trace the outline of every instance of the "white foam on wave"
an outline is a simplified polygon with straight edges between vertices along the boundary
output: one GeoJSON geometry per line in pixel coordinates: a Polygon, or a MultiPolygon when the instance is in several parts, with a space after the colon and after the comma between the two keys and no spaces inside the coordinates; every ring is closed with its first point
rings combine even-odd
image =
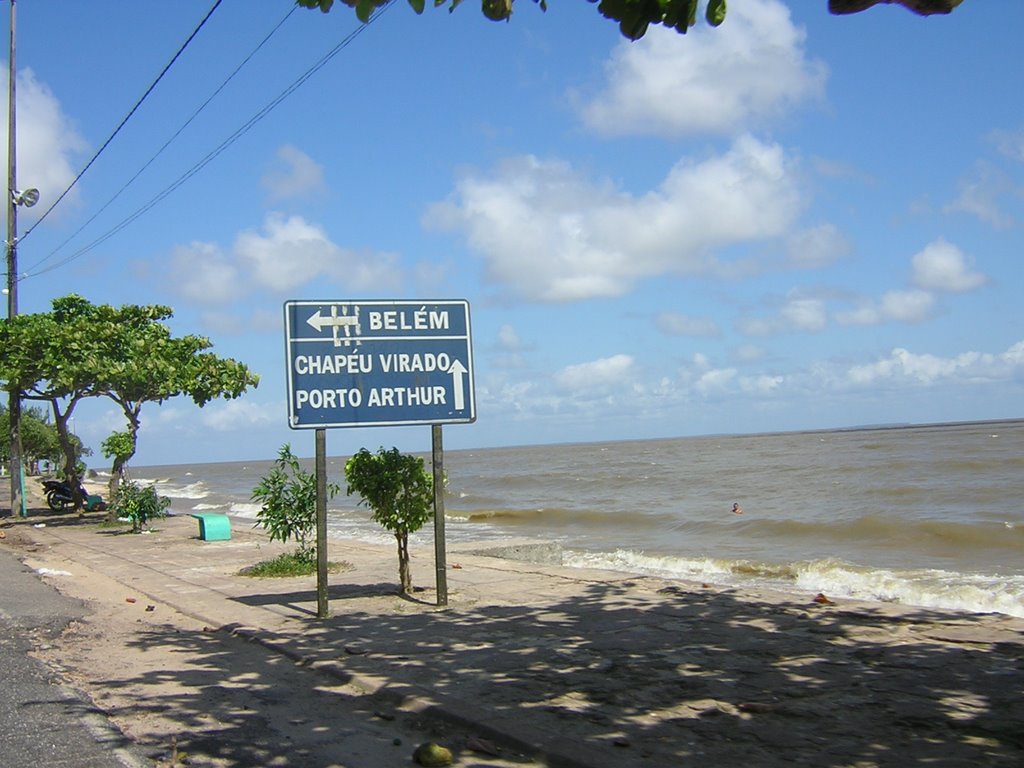
{"type": "Polygon", "coordinates": [[[199,499],[208,497],[210,492],[206,484],[202,481],[198,481],[184,485],[176,484],[173,478],[140,478],[133,480],[141,487],[154,486],[160,495],[181,499],[199,499]]]}
{"type": "Polygon", "coordinates": [[[1024,577],[1004,577],[982,574],[967,574],[931,569],[901,571],[865,568],[826,561],[808,564],[798,575],[795,585],[805,589],[823,591],[830,595],[851,597],[865,600],[891,602],[913,606],[983,613],[996,612],[1024,618],[1024,577]]]}
{"type": "Polygon", "coordinates": [[[667,578],[706,580],[723,579],[729,575],[731,570],[728,562],[711,558],[683,558],[668,556],[651,555],[629,550],[617,550],[613,552],[600,552],[566,551],[563,555],[563,563],[571,567],[607,569],[667,578]]]}
{"type": "Polygon", "coordinates": [[[910,606],[978,613],[1000,613],[1024,618],[1024,576],[1005,576],[963,573],[926,569],[899,571],[858,566],[836,560],[824,560],[779,564],[709,558],[686,558],[648,554],[626,550],[611,552],[565,551],[563,564],[573,567],[598,568],[659,577],[708,582],[738,587],[758,585],[786,591],[822,592],[831,597],[846,597],[868,601],[897,603],[910,606]]]}
{"type": "Polygon", "coordinates": [[[224,504],[204,503],[199,503],[192,506],[192,511],[206,511],[224,509],[229,505],[224,504]]]}
{"type": "Polygon", "coordinates": [[[140,486],[169,484],[173,478],[166,477],[162,478],[155,478],[135,477],[131,479],[140,486]]]}
{"type": "Polygon", "coordinates": [[[262,508],[261,504],[253,503],[232,503],[229,508],[231,514],[238,517],[255,519],[262,508]]]}

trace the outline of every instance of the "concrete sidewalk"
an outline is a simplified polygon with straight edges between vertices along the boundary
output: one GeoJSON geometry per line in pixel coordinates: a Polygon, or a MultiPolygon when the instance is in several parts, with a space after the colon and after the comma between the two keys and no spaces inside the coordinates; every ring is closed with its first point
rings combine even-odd
{"type": "Polygon", "coordinates": [[[474,733],[523,755],[522,765],[606,767],[701,765],[781,767],[801,763],[818,766],[1020,766],[1024,761],[1024,620],[998,615],[969,615],[858,601],[814,601],[812,597],[677,582],[489,557],[450,543],[447,559],[448,607],[435,606],[433,547],[413,551],[413,583],[429,587],[409,598],[398,596],[396,548],[331,541],[330,561],[346,561],[348,570],[330,575],[330,617],[316,619],[316,578],[254,579],[238,575],[239,569],[290,550],[236,519],[229,541],[200,541],[197,520],[184,516],[155,521],[152,532],[134,535],[97,526],[98,514],[84,518],[41,515],[8,523],[3,530],[30,543],[21,549],[30,566],[70,573],[53,579],[103,578],[114,600],[170,606],[208,626],[227,630],[398,706],[469,726],[474,733]]]}
{"type": "Polygon", "coordinates": [[[517,620],[532,613],[534,623],[561,600],[572,600],[587,583],[612,589],[626,577],[602,571],[566,571],[557,567],[511,562],[452,549],[448,551],[447,608],[438,608],[432,580],[435,574],[432,549],[411,552],[415,594],[410,598],[397,594],[397,549],[350,542],[330,542],[329,560],[343,563],[344,571],[329,575],[329,618],[317,619],[316,577],[257,579],[238,575],[240,570],[295,547],[272,542],[249,521],[233,519],[230,541],[202,541],[196,519],[177,515],[158,520],[142,535],[99,526],[103,514],[57,515],[38,509],[27,519],[9,520],[5,530],[35,542],[22,552],[26,564],[49,577],[59,589],[63,580],[101,577],[124,592],[121,600],[168,606],[214,629],[224,629],[368,693],[386,696],[403,709],[422,712],[468,726],[486,739],[552,765],[579,766],[624,765],[601,749],[594,750],[575,737],[566,742],[565,730],[556,717],[534,717],[506,692],[494,695],[503,675],[541,647],[553,649],[561,645],[560,637],[541,638],[517,620]],[[489,651],[498,645],[506,660],[498,665],[489,651]],[[487,656],[487,674],[479,675],[481,653],[487,656]]]}

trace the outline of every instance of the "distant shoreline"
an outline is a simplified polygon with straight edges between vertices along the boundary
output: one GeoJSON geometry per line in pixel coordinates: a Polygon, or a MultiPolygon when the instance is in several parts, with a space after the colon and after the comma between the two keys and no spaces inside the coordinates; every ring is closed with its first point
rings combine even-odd
{"type": "MultiPolygon", "coordinates": [[[[908,429],[931,429],[982,426],[1014,425],[1024,423],[1024,417],[969,421],[915,423],[911,422],[824,428],[815,428],[742,433],[712,433],[641,438],[609,438],[585,441],[480,446],[469,448],[451,448],[445,450],[448,455],[481,451],[520,449],[536,447],[583,446],[688,440],[715,438],[731,439],[772,436],[889,431],[908,429]]],[[[274,456],[258,458],[243,458],[204,462],[187,462],[168,464],[146,464],[134,465],[130,468],[135,471],[166,467],[188,466],[198,464],[214,466],[252,462],[271,462],[274,456]]],[[[429,456],[430,450],[423,449],[408,451],[415,455],[429,456]]],[[[350,454],[329,454],[328,459],[346,459],[350,454]]],[[[105,473],[105,468],[89,468],[105,473]]],[[[304,460],[312,457],[300,455],[304,460]]]]}

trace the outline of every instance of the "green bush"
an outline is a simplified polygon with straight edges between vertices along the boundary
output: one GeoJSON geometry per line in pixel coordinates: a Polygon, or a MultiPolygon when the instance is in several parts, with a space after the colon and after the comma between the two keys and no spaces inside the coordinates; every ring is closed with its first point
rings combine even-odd
{"type": "Polygon", "coordinates": [[[129,519],[132,523],[133,532],[141,532],[142,528],[151,520],[165,516],[171,501],[168,497],[159,496],[152,485],[141,487],[136,482],[129,482],[121,487],[118,498],[113,507],[117,517],[129,519]]]}
{"type": "Polygon", "coordinates": [[[433,517],[433,476],[425,471],[423,458],[400,453],[396,447],[387,452],[383,447],[374,455],[364,448],[346,463],[345,472],[348,483],[347,494],[358,493],[371,509],[373,519],[395,535],[398,547],[400,585],[403,593],[412,593],[412,583],[409,562],[408,535],[418,530],[433,517]]]}
{"type": "MultiPolygon", "coordinates": [[[[316,571],[317,564],[306,559],[300,559],[295,552],[284,553],[270,560],[260,562],[242,569],[239,575],[254,577],[292,577],[313,575],[316,571]]],[[[350,570],[354,567],[346,561],[328,563],[328,573],[339,573],[350,570]]]]}
{"type": "MultiPolygon", "coordinates": [[[[268,531],[271,540],[287,542],[293,539],[299,544],[294,557],[309,563],[316,563],[315,527],[316,523],[316,475],[302,469],[297,457],[292,454],[289,444],[285,444],[280,450],[274,467],[253,490],[251,498],[262,505],[257,515],[256,525],[268,531]]],[[[328,500],[341,490],[337,484],[327,483],[328,500]]]]}

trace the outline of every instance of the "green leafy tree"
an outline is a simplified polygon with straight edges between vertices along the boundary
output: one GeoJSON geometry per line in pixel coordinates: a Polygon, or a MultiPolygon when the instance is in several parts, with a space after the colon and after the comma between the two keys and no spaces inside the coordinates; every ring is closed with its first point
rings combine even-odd
{"type": "MultiPolygon", "coordinates": [[[[21,314],[0,323],[0,347],[6,351],[0,359],[0,378],[6,388],[20,390],[23,399],[49,402],[63,453],[64,475],[77,491],[79,479],[73,438],[67,426],[77,404],[87,397],[108,396],[121,407],[127,419],[132,451],[123,454],[125,463],[134,453],[142,406],[148,402],[160,402],[179,395],[188,395],[200,408],[215,397],[235,398],[259,380],[240,362],[220,358],[206,351],[211,345],[207,339],[195,335],[174,339],[164,321],[173,315],[171,308],[159,305],[139,306],[95,305],[74,294],[53,301],[51,313],[21,314]]],[[[76,507],[81,509],[81,499],[76,499],[76,507]]]]}
{"type": "MultiPolygon", "coordinates": [[[[289,445],[285,444],[280,450],[274,466],[254,489],[251,498],[262,505],[257,515],[257,525],[267,530],[272,541],[277,540],[285,543],[293,539],[297,542],[296,560],[311,563],[316,561],[315,533],[317,492],[315,475],[303,469],[298,458],[293,455],[289,445]]],[[[336,495],[341,488],[336,484],[329,482],[326,486],[328,499],[336,495]]]]}
{"type": "MultiPolygon", "coordinates": [[[[642,38],[651,24],[663,25],[684,34],[696,23],[700,15],[699,7],[704,6],[703,16],[711,26],[719,26],[726,18],[727,0],[587,0],[597,6],[597,11],[604,17],[617,23],[622,34],[633,41],[642,38]]],[[[899,4],[921,15],[948,14],[963,0],[827,0],[830,13],[841,15],[861,12],[878,4],[899,4]]],[[[481,0],[481,11],[489,20],[506,21],[512,16],[514,0],[481,0]]],[[[374,11],[392,0],[342,0],[343,4],[353,8],[361,21],[368,22],[374,11]]],[[[329,12],[334,4],[334,0],[295,0],[299,6],[329,12]]],[[[461,4],[462,0],[434,0],[434,6],[448,5],[451,13],[461,4]]],[[[426,0],[407,0],[417,14],[422,14],[426,6],[426,0]]],[[[533,0],[544,12],[547,8],[547,0],[533,0]]]]}
{"type": "Polygon", "coordinates": [[[122,486],[116,502],[111,508],[115,518],[126,518],[132,521],[133,532],[138,533],[152,520],[166,515],[166,510],[170,505],[171,501],[168,497],[160,496],[152,485],[141,487],[136,483],[130,481],[122,486]]]}
{"type": "MultiPolygon", "coordinates": [[[[43,409],[30,407],[22,410],[20,424],[22,447],[22,457],[25,464],[32,471],[36,471],[41,460],[55,465],[61,462],[62,452],[56,427],[48,421],[46,413],[43,409]]],[[[0,459],[6,465],[10,457],[10,437],[9,414],[6,408],[0,405],[0,459]]],[[[81,457],[90,455],[91,451],[83,446],[77,436],[70,435],[79,464],[81,457]]]]}
{"type": "Polygon", "coordinates": [[[357,493],[371,510],[373,519],[395,535],[398,547],[400,586],[402,593],[407,594],[413,590],[409,561],[408,535],[417,531],[433,516],[433,477],[425,470],[423,458],[400,453],[396,447],[386,451],[382,446],[375,455],[364,448],[348,460],[345,467],[348,494],[357,493]]]}

